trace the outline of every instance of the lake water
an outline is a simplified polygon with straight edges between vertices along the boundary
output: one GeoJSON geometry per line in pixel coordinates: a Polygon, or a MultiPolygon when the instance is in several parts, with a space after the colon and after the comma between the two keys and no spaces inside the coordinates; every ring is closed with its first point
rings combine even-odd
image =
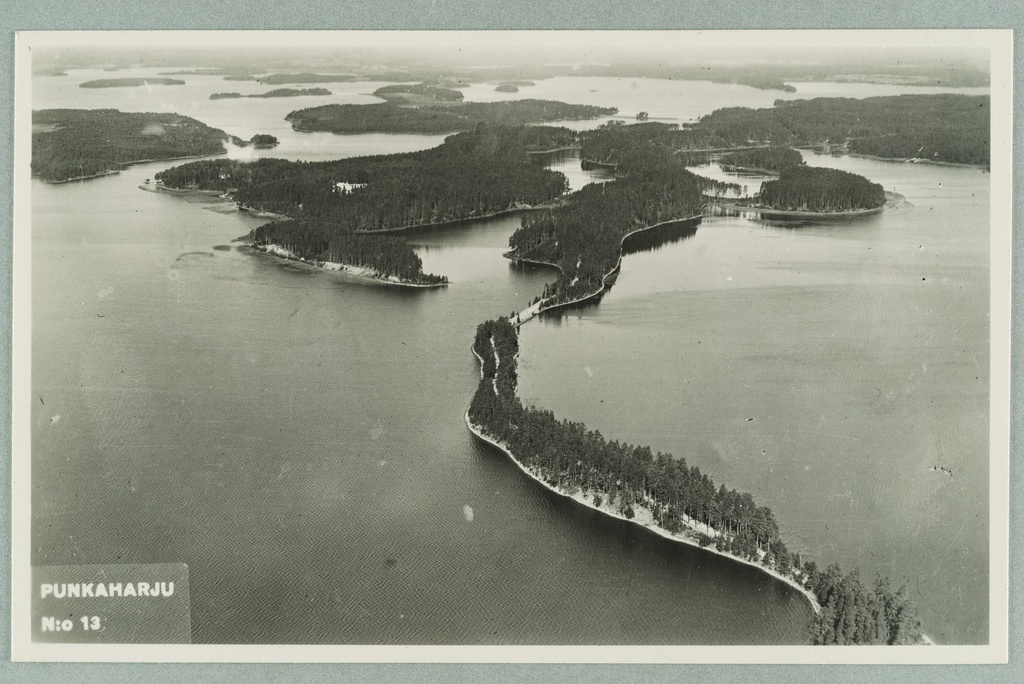
{"type": "MultiPolygon", "coordinates": [[[[33,564],[185,562],[190,570],[194,641],[230,643],[801,643],[810,609],[796,592],[756,571],[580,508],[536,486],[497,452],[474,441],[461,420],[480,376],[469,347],[478,322],[521,308],[553,277],[549,269],[513,268],[502,256],[517,215],[409,235],[428,271],[448,275],[453,284],[438,291],[372,286],[251,254],[233,240],[261,222],[226,205],[140,191],[142,181],[171,163],[140,164],[116,176],[56,186],[33,181],[33,564]]],[[[598,306],[523,327],[520,395],[609,435],[680,455],[774,510],[789,542],[815,559],[910,581],[930,633],[943,643],[987,640],[987,175],[975,171],[813,156],[807,160],[855,171],[904,194],[912,205],[845,226],[784,228],[733,216],[705,220],[694,237],[625,258],[619,282],[598,306]],[[927,470],[934,464],[953,469],[952,478],[927,470]]],[[[278,121],[302,99],[249,100],[233,113],[207,94],[250,85],[187,75],[188,86],[92,90],[68,86],[98,76],[75,71],[69,78],[36,78],[33,104],[183,112],[242,137],[269,131],[283,140],[274,156],[317,159],[431,147],[440,136],[338,136],[295,133],[278,121]]],[[[764,96],[764,90],[706,84],[712,90],[678,117],[764,96]]],[[[602,177],[577,170],[572,155],[561,155],[552,166],[569,169],[573,188],[602,177]]],[[[336,97],[360,101],[375,84],[327,84],[336,97]]],[[[609,89],[604,103],[629,108],[628,93],[609,89]]]]}
{"type": "Polygon", "coordinates": [[[897,585],[907,582],[931,635],[941,642],[987,642],[988,550],[988,243],[989,175],[978,170],[804,154],[809,164],[823,164],[860,174],[904,195],[910,203],[869,218],[831,225],[766,222],[744,217],[705,218],[693,238],[625,258],[619,279],[600,305],[523,327],[521,337],[519,396],[616,438],[682,456],[720,481],[748,492],[775,512],[786,541],[822,566],[836,561],[846,570],[859,566],[866,582],[882,571],[897,585]]]}

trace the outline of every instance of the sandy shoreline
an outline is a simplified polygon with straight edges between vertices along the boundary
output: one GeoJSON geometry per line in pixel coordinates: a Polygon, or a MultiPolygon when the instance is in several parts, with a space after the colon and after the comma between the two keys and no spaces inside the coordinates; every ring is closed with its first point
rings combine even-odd
{"type": "Polygon", "coordinates": [[[900,163],[916,163],[940,166],[966,168],[982,170],[988,170],[988,167],[982,164],[977,164],[950,162],[938,160],[933,160],[922,158],[892,158],[860,153],[848,152],[845,156],[881,161],[900,163]]]}
{"type": "MultiPolygon", "coordinates": [[[[504,452],[522,472],[549,490],[559,495],[573,500],[582,505],[605,514],[643,527],[667,539],[695,547],[753,567],[798,591],[807,599],[816,615],[821,613],[821,607],[814,593],[792,578],[783,575],[758,563],[709,547],[702,546],[695,540],[676,535],[653,523],[646,524],[635,519],[631,520],[613,510],[593,505],[592,500],[588,502],[581,494],[571,494],[550,485],[524,465],[516,458],[508,447],[489,437],[480,427],[473,424],[467,411],[465,418],[468,428],[474,435],[504,452]]],[[[621,267],[623,256],[621,251],[615,267],[603,277],[601,287],[593,293],[581,298],[542,309],[543,301],[533,304],[520,312],[509,321],[517,328],[541,312],[586,300],[598,295],[606,289],[604,281],[621,267]]],[[[878,210],[897,206],[906,200],[901,194],[886,191],[886,204],[878,210]]],[[[633,231],[624,236],[620,244],[629,236],[661,225],[702,218],[705,213],[691,217],[659,223],[633,231]]],[[[516,257],[507,252],[506,257],[513,261],[553,267],[561,271],[560,267],[553,263],[539,260],[516,257]]],[[[922,633],[918,645],[935,646],[936,642],[926,634],[922,633]]],[[[473,347],[472,352],[481,365],[480,373],[483,378],[483,360],[473,347]]],[[[607,493],[600,492],[603,500],[608,501],[607,493]]]]}
{"type": "MultiPolygon", "coordinates": [[[[644,528],[664,538],[712,553],[755,568],[798,591],[808,600],[815,614],[820,613],[821,608],[813,594],[794,579],[786,577],[771,569],[759,564],[716,549],[710,546],[702,547],[696,540],[676,535],[653,523],[646,524],[634,519],[629,519],[615,511],[604,507],[595,507],[592,501],[588,501],[580,494],[571,494],[552,486],[518,460],[507,446],[488,436],[480,427],[473,424],[467,412],[465,418],[469,430],[477,437],[503,451],[521,471],[550,491],[574,501],[581,505],[611,517],[631,523],[644,528]]],[[[598,492],[602,499],[607,500],[608,496],[603,492],[598,492]]],[[[474,349],[474,355],[480,358],[474,349]]]]}
{"type": "Polygon", "coordinates": [[[432,288],[445,287],[449,283],[414,283],[403,281],[393,276],[385,276],[374,269],[335,262],[329,262],[309,261],[276,244],[267,245],[253,245],[252,248],[271,256],[298,263],[320,270],[339,272],[369,282],[386,285],[417,288],[432,288]]]}
{"type": "Polygon", "coordinates": [[[753,205],[740,204],[736,202],[727,202],[718,201],[711,204],[729,210],[756,212],[766,218],[820,219],[825,220],[846,220],[880,213],[887,207],[887,203],[877,207],[868,209],[833,212],[815,212],[796,210],[780,210],[767,207],[760,207],[753,205]]]}

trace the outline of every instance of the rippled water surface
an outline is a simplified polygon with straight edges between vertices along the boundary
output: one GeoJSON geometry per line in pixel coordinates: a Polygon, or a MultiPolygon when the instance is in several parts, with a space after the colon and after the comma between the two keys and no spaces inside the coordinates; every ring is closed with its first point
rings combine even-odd
{"type": "Polygon", "coordinates": [[[681,456],[719,480],[751,493],[776,513],[786,540],[820,565],[838,561],[847,570],[859,566],[866,582],[880,572],[908,586],[929,631],[940,642],[986,642],[988,581],[988,258],[988,174],[977,170],[806,154],[807,161],[856,172],[906,196],[907,203],[876,216],[831,224],[767,222],[741,216],[705,218],[693,238],[625,258],[618,282],[598,306],[525,326],[521,335],[520,393],[523,398],[617,438],[681,456]]]}
{"type": "MultiPolygon", "coordinates": [[[[477,323],[523,306],[554,276],[549,269],[515,269],[502,257],[518,215],[408,235],[429,271],[449,275],[452,285],[439,291],[390,288],[303,269],[249,252],[237,241],[260,221],[222,205],[140,191],[139,184],[170,163],[136,165],[120,175],[57,186],[33,181],[33,562],[37,564],[186,562],[190,568],[193,633],[196,642],[378,643],[800,643],[810,611],[799,594],[753,570],[587,511],[534,485],[499,453],[474,441],[462,421],[479,374],[469,347],[477,323]]],[[[772,507],[792,544],[821,561],[836,560],[910,581],[930,631],[941,640],[985,641],[987,553],[987,176],[975,171],[811,157],[864,175],[906,195],[912,205],[848,226],[777,227],[737,217],[705,220],[694,236],[625,258],[621,279],[599,306],[524,327],[521,396],[614,437],[674,452],[772,507]],[[927,470],[934,462],[955,471],[949,480],[927,470]]],[[[75,72],[66,79],[36,79],[35,106],[115,107],[136,111],[178,111],[240,136],[271,132],[283,140],[275,156],[316,159],[429,148],[442,136],[339,136],[293,133],[281,117],[292,109],[321,103],[312,99],[208,101],[208,94],[252,85],[185,75],[186,87],[78,90],[77,82],[112,74],[75,72]]],[[[707,85],[708,92],[666,112],[679,119],[771,96],[745,87],[707,85]]],[[[598,85],[594,103],[657,110],[630,90],[598,85]]],[[[327,84],[333,101],[370,102],[374,84],[327,84]]],[[[570,153],[550,162],[568,171],[573,188],[602,177],[580,171],[570,153]]],[[[590,93],[592,80],[578,78],[559,90],[590,93]]]]}

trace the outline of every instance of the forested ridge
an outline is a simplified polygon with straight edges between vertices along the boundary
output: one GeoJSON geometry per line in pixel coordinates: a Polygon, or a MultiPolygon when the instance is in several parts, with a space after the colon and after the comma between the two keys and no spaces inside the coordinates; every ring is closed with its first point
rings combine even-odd
{"type": "Polygon", "coordinates": [[[162,113],[127,113],[112,109],[89,110],[67,109],[51,109],[33,111],[32,160],[32,173],[47,181],[56,182],[99,175],[119,170],[123,165],[144,160],[220,154],[226,151],[222,142],[229,138],[226,133],[186,116],[162,113]]]}
{"type": "Polygon", "coordinates": [[[279,244],[302,259],[364,265],[408,282],[429,283],[441,282],[443,278],[423,275],[417,255],[400,240],[380,241],[379,254],[371,249],[378,236],[351,237],[355,235],[472,218],[555,200],[565,192],[568,183],[563,175],[546,169],[527,154],[527,149],[558,147],[575,136],[566,129],[543,127],[506,128],[481,125],[471,132],[450,136],[440,147],[420,152],[317,162],[294,162],[276,159],[262,159],[251,162],[221,159],[187,163],[156,174],[157,181],[169,188],[215,190],[228,193],[240,206],[284,215],[294,220],[270,223],[253,232],[253,245],[279,244]]]}
{"type": "MultiPolygon", "coordinates": [[[[778,173],[780,178],[762,183],[759,194],[753,200],[757,206],[779,210],[827,213],[872,209],[885,205],[884,188],[861,176],[824,167],[807,167],[799,151],[786,147],[773,145],[738,150],[722,155],[718,162],[724,166],[754,167],[778,173]]],[[[678,152],[679,129],[672,125],[653,122],[631,125],[609,124],[583,134],[582,155],[614,160],[617,172],[627,178],[631,169],[636,169],[639,160],[661,159],[659,171],[695,163],[708,161],[707,153],[678,152]]],[[[717,194],[726,189],[738,189],[739,185],[722,183],[695,175],[705,194],[717,194]]],[[[532,217],[529,221],[540,222],[544,217],[532,217]]]]}
{"type": "Polygon", "coordinates": [[[276,245],[315,264],[336,263],[372,269],[384,279],[396,279],[402,283],[434,285],[444,284],[448,282],[446,277],[423,273],[421,259],[404,240],[392,237],[339,231],[335,224],[315,219],[301,219],[267,223],[250,232],[250,243],[258,248],[276,245]]]}
{"type": "Polygon", "coordinates": [[[471,425],[502,445],[521,465],[550,486],[569,495],[579,495],[598,508],[610,508],[630,520],[642,516],[672,534],[759,565],[786,578],[813,593],[820,607],[809,629],[809,640],[815,644],[916,644],[922,639],[920,620],[905,587],[894,591],[880,575],[872,586],[864,586],[856,569],[845,576],[837,564],[819,572],[814,562],[801,563],[801,555],[791,552],[782,540],[772,510],[756,503],[751,495],[717,484],[697,467],[688,466],[685,459],[606,439],[597,431],[590,431],[581,423],[556,419],[552,412],[522,405],[516,394],[518,341],[516,327],[507,319],[501,318],[478,325],[472,349],[481,361],[481,378],[467,414],[471,425]]]}
{"type": "MultiPolygon", "coordinates": [[[[553,122],[563,120],[582,120],[615,114],[615,108],[605,108],[587,105],[578,105],[546,100],[525,99],[521,100],[486,103],[474,102],[453,102],[412,107],[390,102],[367,105],[334,104],[294,111],[285,117],[296,131],[322,131],[344,134],[380,132],[436,134],[472,130],[479,123],[508,126],[553,122]]],[[[391,86],[398,89],[405,86],[391,86]]]]}
{"type": "Polygon", "coordinates": [[[988,165],[990,158],[989,138],[990,96],[939,95],[905,95],[859,99],[845,98],[818,98],[810,100],[778,101],[769,109],[728,108],[717,110],[699,120],[694,129],[724,140],[731,145],[758,143],[797,146],[827,144],[847,147],[850,152],[905,159],[916,158],[946,162],[988,165]]]}
{"type": "Polygon", "coordinates": [[[463,93],[455,89],[421,83],[419,84],[403,84],[384,86],[374,91],[374,95],[386,100],[394,100],[400,102],[409,100],[409,96],[419,96],[429,101],[444,102],[461,102],[464,98],[463,93]]]}
{"type": "Polygon", "coordinates": [[[757,205],[782,210],[816,212],[843,212],[877,208],[885,205],[885,194],[882,186],[856,174],[823,167],[792,166],[782,170],[778,179],[763,182],[756,198],[757,205]]]}
{"type": "Polygon", "coordinates": [[[527,127],[515,128],[480,126],[474,131],[451,136],[439,147],[420,152],[353,158],[322,162],[295,162],[276,159],[262,159],[251,162],[231,160],[208,160],[180,165],[157,174],[157,181],[177,190],[190,188],[228,192],[235,201],[244,206],[294,217],[322,217],[350,231],[375,231],[467,219],[550,201],[565,193],[566,179],[562,174],[545,169],[525,153],[530,149],[558,147],[575,138],[571,130],[547,127],[527,127]],[[348,191],[345,184],[366,186],[348,191]]]}
{"type": "Polygon", "coordinates": [[[352,74],[322,74],[305,72],[303,73],[275,73],[261,76],[237,78],[229,80],[254,80],[267,85],[275,85],[321,83],[329,83],[350,82],[356,80],[356,76],[352,74]]]}
{"type": "Polygon", "coordinates": [[[133,87],[155,85],[184,85],[185,81],[178,79],[159,77],[155,77],[135,78],[127,77],[125,78],[101,79],[88,81],[81,83],[79,87],[89,89],[119,87],[133,87]]]}
{"type": "Polygon", "coordinates": [[[643,149],[630,152],[622,157],[619,167],[620,177],[608,183],[589,185],[567,196],[561,207],[525,216],[522,225],[509,239],[511,258],[551,263],[561,270],[558,281],[546,287],[541,299],[541,309],[589,296],[600,290],[606,277],[617,265],[621,253],[623,237],[634,231],[663,222],[700,216],[703,202],[703,181],[686,170],[681,161],[665,150],[643,149]]]}
{"type": "Polygon", "coordinates": [[[906,95],[864,98],[821,98],[793,101],[777,100],[773,108],[753,109],[739,107],[719,109],[701,118],[697,123],[680,126],[653,122],[587,133],[583,136],[582,157],[599,162],[617,163],[620,154],[632,147],[653,142],[680,152],[734,148],[779,146],[792,147],[827,146],[831,149],[898,159],[923,159],[942,162],[988,165],[990,157],[989,140],[990,97],[940,94],[936,95],[906,95]]]}

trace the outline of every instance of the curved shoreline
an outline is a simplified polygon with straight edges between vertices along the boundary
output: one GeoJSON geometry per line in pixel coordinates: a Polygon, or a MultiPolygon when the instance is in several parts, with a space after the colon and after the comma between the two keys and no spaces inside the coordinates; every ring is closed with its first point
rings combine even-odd
{"type": "MultiPolygon", "coordinates": [[[[514,326],[519,327],[527,321],[540,314],[560,308],[581,303],[599,296],[606,290],[608,278],[620,270],[623,257],[622,246],[626,239],[633,235],[662,226],[677,223],[702,219],[706,215],[702,213],[692,216],[668,220],[642,227],[625,234],[620,241],[620,250],[618,258],[614,267],[602,276],[600,287],[596,290],[575,299],[544,306],[546,300],[533,304],[517,313],[510,321],[514,326]]],[[[554,267],[561,272],[561,267],[551,262],[514,256],[509,252],[503,256],[513,261],[554,267]]]]}
{"type": "Polygon", "coordinates": [[[355,230],[354,233],[365,234],[378,234],[408,232],[419,230],[448,227],[470,221],[474,221],[498,217],[515,213],[555,208],[559,206],[560,197],[549,202],[536,205],[526,205],[500,210],[486,214],[438,222],[411,225],[375,230],[355,230]]]}
{"type": "MultiPolygon", "coordinates": [[[[550,491],[608,516],[636,524],[670,540],[696,547],[755,568],[784,583],[801,593],[809,602],[815,615],[821,614],[821,607],[814,593],[793,578],[785,576],[756,562],[741,558],[714,548],[701,546],[698,542],[674,534],[655,524],[646,524],[634,519],[630,519],[614,511],[596,507],[579,495],[574,495],[552,486],[518,460],[509,448],[486,434],[482,428],[472,423],[467,409],[465,416],[467,427],[475,436],[499,449],[506,454],[521,471],[550,491]]],[[[604,292],[606,278],[620,269],[624,255],[621,250],[615,267],[603,277],[601,287],[593,293],[573,301],[558,304],[545,309],[540,309],[544,302],[536,303],[516,314],[510,321],[517,328],[541,312],[587,300],[604,292]]],[[[620,247],[627,237],[661,225],[703,218],[707,214],[703,213],[689,218],[663,222],[632,231],[624,236],[620,242],[620,247]]],[[[503,255],[513,261],[555,267],[561,272],[561,267],[550,262],[513,256],[511,252],[503,255]]],[[[886,191],[886,204],[877,210],[896,206],[905,199],[901,194],[886,191]]],[[[936,642],[922,631],[916,645],[935,646],[936,642]]],[[[480,372],[483,379],[483,360],[473,347],[473,353],[481,365],[480,372]]],[[[608,495],[604,492],[600,492],[602,499],[608,495]]]]}
{"type": "Polygon", "coordinates": [[[254,249],[269,256],[302,264],[319,270],[339,272],[369,282],[385,285],[418,288],[433,288],[446,287],[449,282],[437,283],[414,283],[383,275],[373,269],[336,262],[329,262],[311,261],[298,257],[288,250],[276,244],[266,245],[249,245],[254,249]]]}
{"type": "Polygon", "coordinates": [[[124,162],[116,162],[120,168],[112,169],[102,172],[58,180],[52,180],[40,178],[37,174],[33,176],[45,182],[51,184],[60,184],[70,182],[90,179],[119,174],[124,168],[139,164],[155,162],[170,161],[176,161],[190,159],[201,159],[213,156],[219,156],[227,154],[227,150],[217,153],[213,153],[201,155],[193,155],[165,158],[156,158],[136,160],[124,162]]]}
{"type": "Polygon", "coordinates": [[[797,210],[782,210],[758,206],[719,201],[710,204],[729,210],[754,212],[766,218],[784,218],[805,219],[838,220],[852,219],[875,214],[882,212],[887,207],[888,203],[874,208],[832,212],[816,212],[797,210]]]}
{"type": "MultiPolygon", "coordinates": [[[[574,495],[553,486],[548,483],[518,460],[507,446],[490,437],[480,427],[473,424],[467,411],[465,418],[468,430],[477,437],[505,453],[516,466],[529,477],[550,491],[561,496],[572,500],[581,505],[613,518],[637,525],[666,539],[709,552],[757,569],[797,591],[808,600],[814,613],[819,615],[821,608],[812,592],[793,579],[786,577],[771,569],[759,564],[710,547],[701,546],[697,541],[676,535],[655,524],[644,524],[634,519],[630,519],[616,512],[595,506],[580,495],[574,495]]],[[[603,492],[599,492],[603,499],[608,495],[603,492]]],[[[474,355],[480,358],[474,349],[474,355]]]]}

